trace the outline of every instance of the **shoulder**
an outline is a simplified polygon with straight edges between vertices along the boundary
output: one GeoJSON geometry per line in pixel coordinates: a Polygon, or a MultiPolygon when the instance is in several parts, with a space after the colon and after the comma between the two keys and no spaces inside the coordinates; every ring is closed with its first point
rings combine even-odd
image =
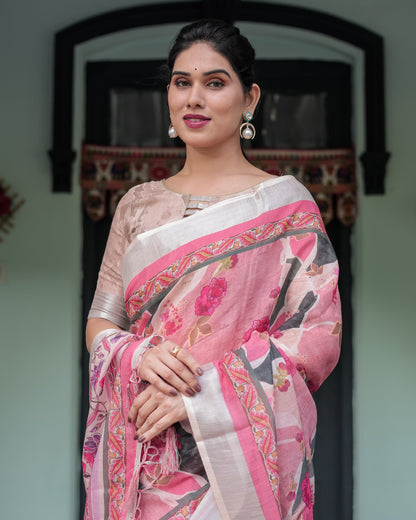
{"type": "Polygon", "coordinates": [[[155,194],[158,190],[158,183],[154,181],[147,182],[138,184],[130,188],[120,199],[117,204],[113,220],[113,226],[118,227],[123,230],[123,234],[129,236],[134,233],[137,227],[137,223],[141,218],[147,207],[154,202],[155,194]]]}
{"type": "Polygon", "coordinates": [[[161,181],[150,181],[133,186],[120,200],[118,204],[114,219],[115,225],[123,229],[122,233],[130,240],[133,236],[163,224],[172,220],[177,220],[183,217],[186,205],[183,196],[167,189],[161,181]]]}
{"type": "Polygon", "coordinates": [[[118,204],[119,207],[127,206],[138,201],[143,201],[148,200],[149,196],[154,195],[162,190],[161,181],[151,181],[147,182],[141,183],[132,187],[123,195],[118,204]]]}
{"type": "Polygon", "coordinates": [[[151,205],[160,200],[166,201],[166,199],[174,197],[174,193],[166,189],[161,181],[150,181],[138,184],[130,188],[120,199],[117,205],[117,213],[130,211],[130,213],[136,213],[137,210],[146,206],[151,205]]]}

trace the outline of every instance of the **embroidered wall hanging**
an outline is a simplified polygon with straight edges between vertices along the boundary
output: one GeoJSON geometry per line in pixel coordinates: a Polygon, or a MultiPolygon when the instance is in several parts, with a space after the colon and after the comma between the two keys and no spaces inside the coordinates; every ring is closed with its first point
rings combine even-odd
{"type": "Polygon", "coordinates": [[[0,179],[0,242],[3,242],[2,234],[7,234],[14,226],[13,219],[14,215],[19,208],[23,205],[24,201],[23,199],[18,200],[18,195],[15,193],[9,194],[10,186],[5,184],[4,180],[0,179]]]}
{"type": "MultiPolygon", "coordinates": [[[[146,181],[163,179],[178,172],[185,162],[185,148],[142,148],[101,146],[84,144],[82,149],[81,168],[81,185],[83,192],[83,203],[90,218],[96,221],[108,214],[113,215],[119,199],[133,186],[146,181]]],[[[355,174],[355,157],[353,149],[297,150],[267,149],[246,150],[247,157],[255,166],[275,175],[293,175],[309,189],[319,206],[324,222],[328,223],[336,216],[345,226],[354,223],[357,212],[357,200],[355,174]]]]}

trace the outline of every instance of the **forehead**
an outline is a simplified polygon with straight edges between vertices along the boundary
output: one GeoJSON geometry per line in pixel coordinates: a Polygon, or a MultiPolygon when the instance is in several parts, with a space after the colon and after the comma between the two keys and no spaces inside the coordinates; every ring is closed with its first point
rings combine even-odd
{"type": "Polygon", "coordinates": [[[174,64],[174,70],[191,71],[197,70],[202,72],[205,70],[226,69],[231,75],[234,71],[228,59],[214,49],[209,43],[202,42],[198,42],[193,44],[187,49],[181,52],[177,57],[174,64]]]}

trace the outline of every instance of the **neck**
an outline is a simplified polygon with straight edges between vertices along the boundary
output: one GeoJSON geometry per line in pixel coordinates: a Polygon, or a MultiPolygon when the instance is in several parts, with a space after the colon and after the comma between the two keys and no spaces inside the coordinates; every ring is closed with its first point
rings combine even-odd
{"type": "Polygon", "coordinates": [[[272,176],[253,166],[244,156],[238,139],[230,145],[230,142],[211,148],[200,148],[187,145],[186,152],[186,161],[182,171],[165,181],[166,186],[176,192],[210,196],[219,195],[225,195],[238,192],[248,188],[272,176]]]}
{"type": "Polygon", "coordinates": [[[242,173],[250,168],[250,164],[245,158],[242,152],[239,143],[237,147],[230,148],[228,145],[223,152],[217,146],[214,150],[202,148],[187,147],[186,160],[183,170],[181,172],[181,176],[194,179],[201,181],[206,178],[211,184],[216,177],[223,178],[228,174],[242,173]]]}

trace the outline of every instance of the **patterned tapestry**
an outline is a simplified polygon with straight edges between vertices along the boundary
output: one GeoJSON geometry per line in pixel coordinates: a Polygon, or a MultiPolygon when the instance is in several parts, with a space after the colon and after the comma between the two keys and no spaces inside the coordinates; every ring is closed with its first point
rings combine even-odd
{"type": "MultiPolygon", "coordinates": [[[[84,144],[82,148],[81,169],[81,185],[83,192],[83,202],[87,213],[92,220],[96,221],[108,214],[112,216],[119,200],[132,186],[146,181],[163,179],[178,172],[185,162],[185,148],[142,148],[101,146],[84,144]]],[[[324,222],[327,224],[336,217],[345,225],[350,225],[354,222],[357,212],[357,202],[354,149],[343,149],[297,150],[269,149],[252,149],[244,151],[248,158],[255,166],[275,175],[293,175],[309,189],[319,206],[324,222]]]]}

